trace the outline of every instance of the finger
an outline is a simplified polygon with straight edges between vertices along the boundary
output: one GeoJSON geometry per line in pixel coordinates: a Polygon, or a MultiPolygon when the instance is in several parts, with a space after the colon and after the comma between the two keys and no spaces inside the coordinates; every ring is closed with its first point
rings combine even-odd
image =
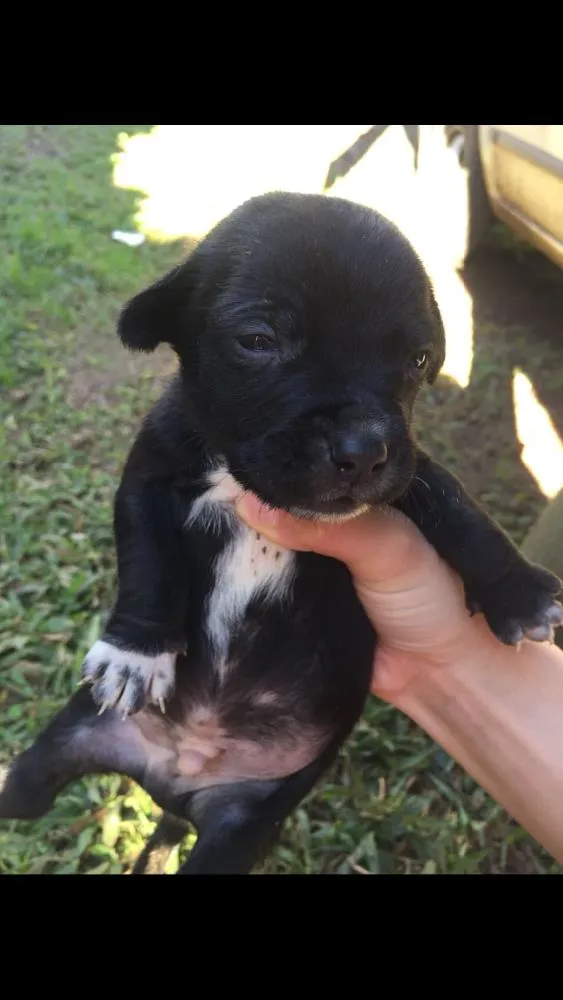
{"type": "Polygon", "coordinates": [[[251,494],[246,494],[237,502],[237,510],[242,519],[273,541],[287,548],[304,551],[314,551],[346,562],[357,580],[369,580],[371,584],[403,576],[417,566],[421,557],[429,548],[413,524],[398,512],[387,508],[376,509],[355,519],[340,523],[312,522],[296,518],[283,511],[267,507],[251,494]]]}
{"type": "Polygon", "coordinates": [[[235,503],[237,513],[246,523],[272,541],[291,549],[306,551],[322,551],[323,541],[319,523],[296,518],[282,510],[264,505],[254,494],[245,493],[235,503]]]}

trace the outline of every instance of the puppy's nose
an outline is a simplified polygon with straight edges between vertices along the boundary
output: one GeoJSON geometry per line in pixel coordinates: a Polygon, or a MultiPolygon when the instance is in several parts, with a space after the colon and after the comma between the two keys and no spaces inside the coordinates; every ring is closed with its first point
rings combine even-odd
{"type": "Polygon", "coordinates": [[[350,481],[355,481],[367,478],[374,474],[387,461],[388,453],[387,445],[383,439],[372,431],[367,430],[350,430],[339,433],[332,442],[331,449],[331,456],[341,475],[350,481]]]}

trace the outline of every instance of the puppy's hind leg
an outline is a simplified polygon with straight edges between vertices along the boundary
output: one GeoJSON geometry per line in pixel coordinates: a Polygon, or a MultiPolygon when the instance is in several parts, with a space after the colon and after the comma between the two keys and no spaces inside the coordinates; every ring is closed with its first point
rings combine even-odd
{"type": "Polygon", "coordinates": [[[59,792],[70,783],[88,774],[117,772],[141,781],[145,772],[146,762],[136,729],[132,721],[122,722],[117,713],[110,712],[101,717],[88,689],[82,688],[73,696],[62,710],[51,722],[31,747],[15,759],[9,767],[0,770],[0,819],[34,820],[45,814],[52,805],[59,792]]]}
{"type": "Polygon", "coordinates": [[[279,827],[271,822],[267,805],[270,794],[279,783],[250,782],[246,784],[224,786],[195,792],[190,803],[190,815],[198,830],[198,839],[187,861],[179,870],[179,875],[211,874],[209,875],[248,874],[261,861],[277,839],[279,827]]]}
{"type": "Polygon", "coordinates": [[[186,836],[189,830],[188,823],[169,814],[164,814],[157,827],[137,861],[131,875],[159,875],[163,874],[167,862],[173,850],[186,836]]]}
{"type": "Polygon", "coordinates": [[[296,774],[274,781],[254,781],[192,792],[187,811],[199,834],[197,842],[189,858],[179,871],[179,875],[206,874],[250,874],[253,868],[263,860],[279,839],[284,822],[292,811],[309,792],[333,760],[340,744],[340,740],[331,744],[319,758],[296,774]]]}

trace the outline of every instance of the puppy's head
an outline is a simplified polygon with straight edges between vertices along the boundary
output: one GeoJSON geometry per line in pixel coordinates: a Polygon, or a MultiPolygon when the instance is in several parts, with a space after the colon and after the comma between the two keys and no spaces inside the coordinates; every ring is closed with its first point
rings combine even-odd
{"type": "Polygon", "coordinates": [[[179,356],[189,416],[212,453],[225,459],[234,478],[269,504],[304,516],[349,517],[367,505],[388,502],[408,488],[414,468],[414,448],[409,429],[413,403],[422,383],[435,377],[444,360],[444,331],[428,279],[412,247],[394,226],[373,211],[341,200],[309,195],[274,194],[252,199],[221,223],[203,242],[186,263],[131,301],[122,314],[119,331],[124,343],[132,349],[151,351],[162,341],[170,343],[179,356]]]}

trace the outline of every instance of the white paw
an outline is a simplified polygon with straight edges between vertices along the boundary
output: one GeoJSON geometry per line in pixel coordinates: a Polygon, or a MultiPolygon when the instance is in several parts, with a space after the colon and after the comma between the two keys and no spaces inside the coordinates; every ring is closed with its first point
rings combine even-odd
{"type": "Polygon", "coordinates": [[[92,694],[95,701],[100,708],[100,714],[108,709],[115,709],[125,717],[140,711],[147,702],[159,706],[165,713],[165,703],[172,693],[174,688],[176,655],[172,653],[164,653],[152,656],[129,650],[120,649],[107,642],[101,640],[96,642],[86,657],[82,670],[84,680],[92,685],[92,694]]]}

